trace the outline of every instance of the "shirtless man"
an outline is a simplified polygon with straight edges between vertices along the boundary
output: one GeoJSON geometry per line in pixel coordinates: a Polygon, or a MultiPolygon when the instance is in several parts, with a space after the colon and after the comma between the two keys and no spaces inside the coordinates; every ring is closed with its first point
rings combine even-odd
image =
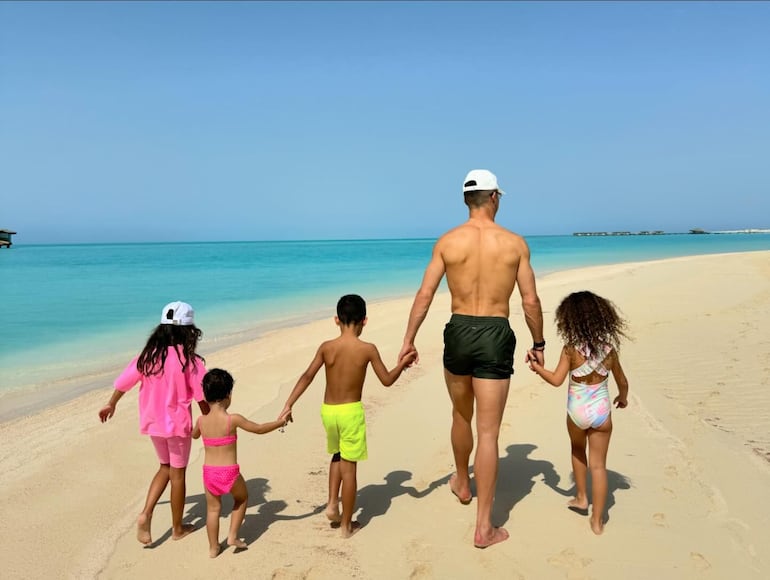
{"type": "Polygon", "coordinates": [[[544,359],[543,319],[528,247],[522,237],[496,224],[494,220],[503,194],[494,174],[486,170],[473,170],[465,177],[463,190],[469,213],[468,221],[444,234],[437,242],[411,309],[400,357],[416,350],[414,344],[417,333],[426,316],[440,281],[445,274],[450,292],[452,316],[444,331],[444,374],[453,409],[451,440],[457,471],[450,480],[450,489],[464,505],[471,502],[469,462],[473,447],[472,416],[476,405],[478,442],[474,465],[478,501],[474,545],[480,549],[508,539],[508,533],[503,527],[493,528],[491,516],[498,470],[498,436],[509,389],[516,339],[509,325],[509,303],[513,290],[518,282],[525,319],[533,339],[533,354],[541,364],[544,359]]]}

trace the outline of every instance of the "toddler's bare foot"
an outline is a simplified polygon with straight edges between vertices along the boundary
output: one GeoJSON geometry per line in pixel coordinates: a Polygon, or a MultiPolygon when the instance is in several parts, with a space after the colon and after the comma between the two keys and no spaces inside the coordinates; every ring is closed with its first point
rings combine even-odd
{"type": "Polygon", "coordinates": [[[588,516],[588,502],[587,498],[581,498],[576,497],[569,501],[567,505],[568,509],[574,512],[584,516],[588,516]]]}
{"type": "Polygon", "coordinates": [[[456,473],[450,477],[449,483],[450,489],[462,505],[468,505],[472,500],[472,495],[470,489],[470,481],[462,485],[458,482],[458,477],[456,473]]]}
{"type": "Polygon", "coordinates": [[[241,549],[245,549],[249,547],[248,546],[242,539],[238,538],[232,539],[228,538],[227,543],[228,546],[230,546],[241,549]]]}
{"type": "Polygon", "coordinates": [[[183,524],[180,529],[172,532],[172,540],[179,540],[185,537],[191,533],[195,529],[193,525],[189,524],[183,524]]]}
{"type": "Polygon", "coordinates": [[[137,539],[141,544],[147,545],[152,542],[151,535],[151,519],[143,514],[140,514],[137,520],[137,539]]]}
{"type": "Polygon", "coordinates": [[[333,523],[339,523],[341,520],[341,514],[339,510],[339,505],[335,506],[328,504],[325,510],[325,514],[329,521],[333,523]]]}
{"type": "Polygon", "coordinates": [[[215,547],[210,547],[209,554],[210,558],[215,558],[220,554],[221,550],[220,544],[215,547]]]}
{"type": "Polygon", "coordinates": [[[604,527],[604,523],[599,519],[594,519],[592,516],[590,523],[592,531],[597,535],[602,535],[604,527]]]}
{"type": "Polygon", "coordinates": [[[508,539],[509,535],[506,529],[501,527],[493,528],[490,534],[481,534],[477,529],[474,535],[474,546],[477,548],[484,549],[493,545],[504,541],[508,539]]]}
{"type": "Polygon", "coordinates": [[[352,521],[349,527],[341,526],[341,533],[342,537],[346,539],[349,538],[359,530],[361,529],[362,525],[357,521],[352,521]]]}

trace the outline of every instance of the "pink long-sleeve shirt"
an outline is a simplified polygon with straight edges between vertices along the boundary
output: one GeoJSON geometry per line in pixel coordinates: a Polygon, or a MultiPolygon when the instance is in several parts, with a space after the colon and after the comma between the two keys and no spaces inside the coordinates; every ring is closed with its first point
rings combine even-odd
{"type": "Polygon", "coordinates": [[[169,347],[162,375],[143,376],[137,368],[137,355],[114,382],[114,388],[125,393],[140,382],[139,403],[140,432],[152,436],[169,437],[175,436],[186,437],[191,436],[192,428],[191,405],[193,400],[198,401],[204,400],[201,383],[206,369],[200,358],[190,362],[185,372],[175,347],[169,347]]]}

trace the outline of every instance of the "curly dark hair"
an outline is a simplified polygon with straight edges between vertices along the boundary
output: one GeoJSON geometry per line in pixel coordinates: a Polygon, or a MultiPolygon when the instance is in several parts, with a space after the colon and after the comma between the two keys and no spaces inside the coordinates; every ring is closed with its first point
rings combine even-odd
{"type": "Polygon", "coordinates": [[[202,335],[202,331],[194,325],[184,325],[160,324],[153,331],[139,357],[137,363],[137,368],[142,375],[149,376],[162,374],[169,346],[182,346],[182,354],[177,348],[177,355],[184,371],[191,361],[196,359],[205,360],[196,353],[197,344],[202,335]]]}
{"type": "Polygon", "coordinates": [[[612,302],[589,291],[581,291],[570,294],[562,300],[556,311],[555,315],[558,334],[568,346],[577,347],[584,345],[593,353],[600,353],[602,345],[608,345],[619,351],[621,337],[629,338],[626,333],[627,322],[617,311],[616,306],[612,302]]]}

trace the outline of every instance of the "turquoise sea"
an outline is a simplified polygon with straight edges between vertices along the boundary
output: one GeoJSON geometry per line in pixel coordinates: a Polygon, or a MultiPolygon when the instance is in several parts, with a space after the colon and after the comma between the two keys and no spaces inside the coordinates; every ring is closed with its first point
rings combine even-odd
{"type": "MultiPolygon", "coordinates": [[[[370,302],[413,295],[419,285],[435,239],[427,239],[386,240],[44,245],[14,244],[13,248],[0,250],[0,276],[3,285],[0,306],[0,393],[46,389],[53,394],[110,386],[113,372],[141,349],[166,303],[179,299],[191,303],[196,311],[196,323],[204,330],[203,355],[221,346],[253,337],[270,329],[332,315],[337,298],[344,293],[359,293],[370,302]]],[[[672,234],[655,236],[614,236],[608,237],[528,236],[536,275],[583,266],[713,253],[770,250],[770,234],[672,234]]]]}

